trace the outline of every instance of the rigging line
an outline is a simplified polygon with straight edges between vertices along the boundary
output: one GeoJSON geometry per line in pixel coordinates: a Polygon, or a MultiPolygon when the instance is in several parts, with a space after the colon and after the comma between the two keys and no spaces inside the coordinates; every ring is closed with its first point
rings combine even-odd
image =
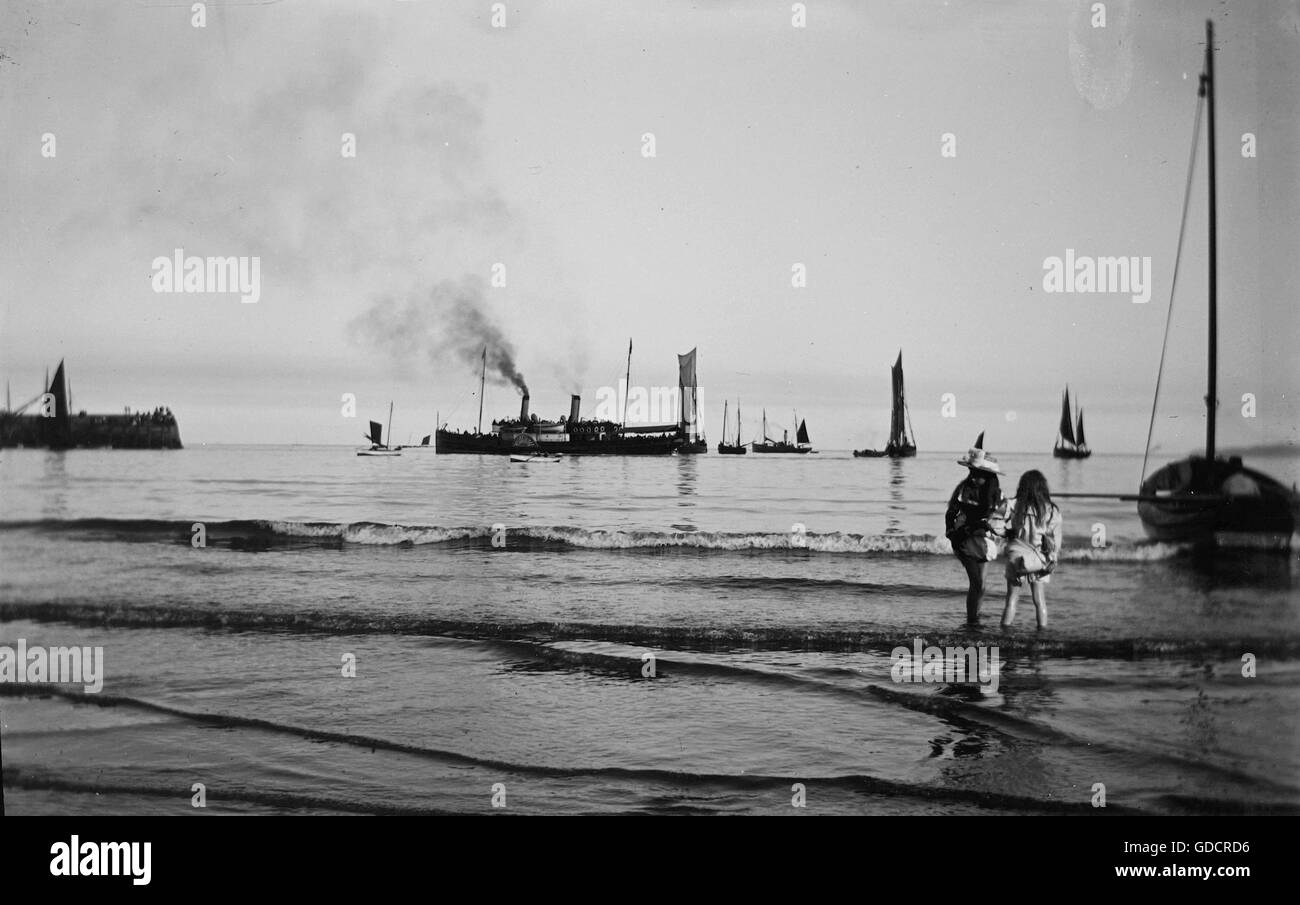
{"type": "Polygon", "coordinates": [[[1152,408],[1144,454],[1142,470],[1139,480],[1139,488],[1146,475],[1150,448],[1162,379],[1177,282],[1193,183],[1200,128],[1205,99],[1203,95],[1199,97],[1194,121],[1193,138],[1189,161],[1182,213],[1178,238],[1165,328],[1152,408]]]}
{"type": "MultiPolygon", "coordinates": [[[[477,397],[479,394],[471,390],[467,397],[462,397],[456,404],[450,412],[446,421],[449,425],[451,419],[468,398],[472,399],[477,397]]],[[[441,429],[441,425],[435,425],[435,429],[441,429]]]]}

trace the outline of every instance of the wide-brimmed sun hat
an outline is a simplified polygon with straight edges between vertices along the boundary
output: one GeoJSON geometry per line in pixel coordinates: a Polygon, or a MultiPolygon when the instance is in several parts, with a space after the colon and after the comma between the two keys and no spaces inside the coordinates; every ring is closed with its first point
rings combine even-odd
{"type": "Polygon", "coordinates": [[[961,465],[993,473],[1000,473],[1000,468],[995,457],[987,453],[982,448],[974,447],[968,451],[966,456],[956,461],[961,465]]]}

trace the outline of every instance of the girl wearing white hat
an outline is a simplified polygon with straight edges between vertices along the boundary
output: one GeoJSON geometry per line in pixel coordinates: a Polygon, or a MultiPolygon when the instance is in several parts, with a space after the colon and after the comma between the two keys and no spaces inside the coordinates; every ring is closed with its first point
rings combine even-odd
{"type": "Polygon", "coordinates": [[[982,448],[983,433],[977,443],[958,463],[969,468],[967,477],[956,487],[949,501],[946,516],[946,534],[956,555],[967,573],[969,584],[966,602],[968,624],[977,624],[984,590],[984,573],[986,563],[995,559],[998,552],[997,539],[1003,534],[1008,503],[1001,490],[997,475],[1001,472],[997,460],[982,448]]]}

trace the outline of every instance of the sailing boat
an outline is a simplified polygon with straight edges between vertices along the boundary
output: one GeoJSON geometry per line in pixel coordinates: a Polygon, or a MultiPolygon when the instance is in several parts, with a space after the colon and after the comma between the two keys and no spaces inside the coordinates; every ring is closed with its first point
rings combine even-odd
{"type": "Polygon", "coordinates": [[[1087,446],[1084,434],[1082,410],[1079,409],[1077,417],[1077,430],[1071,426],[1071,411],[1067,385],[1063,397],[1063,405],[1057,440],[1053,452],[1054,458],[1083,459],[1091,456],[1091,451],[1087,446]]]}
{"type": "MultiPolygon", "coordinates": [[[[436,454],[436,445],[432,443],[433,435],[424,435],[419,445],[410,444],[397,446],[398,451],[408,449],[421,450],[436,454]]],[[[435,427],[439,425],[440,412],[436,412],[435,421],[435,427]]]]}
{"type": "Polygon", "coordinates": [[[892,385],[892,397],[890,437],[884,450],[854,450],[854,457],[889,457],[894,458],[915,457],[916,447],[913,441],[908,439],[908,432],[911,428],[910,413],[906,406],[901,348],[896,363],[891,367],[892,385]]]}
{"type": "Polygon", "coordinates": [[[805,422],[799,422],[796,414],[795,419],[798,424],[796,443],[789,442],[788,431],[783,431],[783,439],[779,441],[772,440],[767,433],[766,413],[764,409],[763,418],[763,439],[762,443],[755,441],[750,444],[754,453],[762,453],[806,454],[813,452],[805,422]]]}
{"type": "Polygon", "coordinates": [[[401,445],[396,448],[399,450],[420,450],[434,452],[436,447],[431,443],[432,439],[432,435],[424,435],[419,444],[411,444],[401,445]]]}
{"type": "MultiPolygon", "coordinates": [[[[378,422],[369,421],[370,431],[368,438],[372,445],[368,450],[357,450],[357,456],[400,456],[400,451],[391,448],[383,443],[384,429],[378,422]]],[[[390,400],[390,410],[388,426],[390,436],[393,405],[390,400]]]]}
{"type": "Polygon", "coordinates": [[[699,421],[698,408],[698,386],[696,370],[696,359],[697,349],[693,349],[688,354],[678,355],[679,363],[679,394],[681,409],[679,421],[679,433],[683,442],[677,449],[677,454],[700,454],[708,452],[707,440],[701,435],[696,433],[699,421]]]}
{"type": "Polygon", "coordinates": [[[724,424],[722,436],[722,440],[718,445],[718,453],[726,455],[745,455],[748,448],[740,441],[741,431],[741,418],[739,404],[737,408],[737,426],[734,446],[726,443],[727,417],[727,402],[724,400],[724,424]]]}
{"type": "Polygon", "coordinates": [[[1207,21],[1205,62],[1199,92],[1207,112],[1209,241],[1208,298],[1208,374],[1206,446],[1204,456],[1193,456],[1163,466],[1142,482],[1138,497],[1138,514],[1149,537],[1162,541],[1289,548],[1300,505],[1299,495],[1267,475],[1244,467],[1239,457],[1215,458],[1217,360],[1217,238],[1212,21],[1207,21]]]}

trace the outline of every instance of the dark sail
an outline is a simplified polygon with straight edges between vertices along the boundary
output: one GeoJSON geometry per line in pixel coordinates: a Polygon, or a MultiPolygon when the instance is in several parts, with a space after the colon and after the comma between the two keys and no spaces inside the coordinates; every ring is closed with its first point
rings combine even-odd
{"type": "Polygon", "coordinates": [[[914,445],[908,438],[908,417],[906,407],[901,349],[896,362],[891,368],[892,386],[891,419],[890,437],[887,451],[894,453],[908,454],[915,451],[914,445]]]}
{"type": "Polygon", "coordinates": [[[431,435],[425,435],[422,439],[421,446],[429,446],[431,439],[431,435]]]}
{"type": "Polygon", "coordinates": [[[801,444],[806,444],[810,443],[808,432],[806,426],[806,421],[801,421],[797,431],[797,442],[801,444]]]}
{"type": "Polygon", "coordinates": [[[982,431],[975,442],[974,448],[979,449],[983,449],[984,438],[986,433],[982,431]]]}
{"type": "Polygon", "coordinates": [[[370,431],[369,438],[372,443],[377,446],[382,445],[382,425],[374,421],[370,421],[370,431]]]}
{"type": "Polygon", "coordinates": [[[42,419],[43,439],[50,449],[68,449],[71,445],[71,421],[68,407],[67,388],[63,361],[61,361],[47,390],[54,400],[54,417],[42,419]]]}
{"type": "Polygon", "coordinates": [[[696,370],[696,357],[697,349],[692,349],[688,354],[678,355],[679,363],[679,389],[680,407],[679,424],[683,435],[690,434],[692,440],[697,430],[697,398],[698,388],[696,370]]]}
{"type": "Polygon", "coordinates": [[[1061,420],[1059,428],[1061,438],[1072,444],[1076,443],[1071,422],[1071,415],[1067,388],[1064,393],[1061,420]]]}
{"type": "Polygon", "coordinates": [[[1077,416],[1077,431],[1072,425],[1068,387],[1063,395],[1063,405],[1058,438],[1053,448],[1053,454],[1054,458],[1071,459],[1084,459],[1089,457],[1091,453],[1086,446],[1081,408],[1077,416]]]}

